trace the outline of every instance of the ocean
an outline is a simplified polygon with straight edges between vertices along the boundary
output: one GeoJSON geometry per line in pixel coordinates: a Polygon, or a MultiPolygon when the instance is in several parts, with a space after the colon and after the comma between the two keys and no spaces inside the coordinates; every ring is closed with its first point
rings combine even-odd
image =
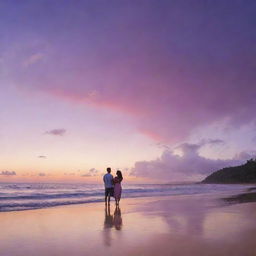
{"type": "MultiPolygon", "coordinates": [[[[48,183],[0,183],[0,212],[14,211],[18,211],[32,209],[38,209],[63,205],[80,204],[96,202],[102,202],[104,199],[104,186],[101,184],[70,184],[48,183]]],[[[164,196],[189,195],[194,194],[199,194],[240,191],[244,191],[249,185],[230,185],[208,184],[200,184],[194,183],[192,184],[142,184],[138,185],[128,184],[123,185],[123,190],[122,197],[125,198],[164,196]]]]}

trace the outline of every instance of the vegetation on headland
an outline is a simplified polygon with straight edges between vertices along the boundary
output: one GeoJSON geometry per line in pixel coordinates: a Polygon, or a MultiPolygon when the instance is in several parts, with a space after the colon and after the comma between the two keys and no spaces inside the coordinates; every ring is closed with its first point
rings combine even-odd
{"type": "Polygon", "coordinates": [[[212,173],[202,181],[202,183],[206,183],[227,184],[248,183],[256,183],[256,159],[249,159],[245,164],[238,166],[231,167],[227,167],[212,173]]]}

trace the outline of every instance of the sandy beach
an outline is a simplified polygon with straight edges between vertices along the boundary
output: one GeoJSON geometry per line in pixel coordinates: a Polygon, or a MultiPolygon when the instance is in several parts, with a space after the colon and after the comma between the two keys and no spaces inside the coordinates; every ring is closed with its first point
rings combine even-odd
{"type": "Polygon", "coordinates": [[[111,202],[110,209],[106,208],[104,203],[93,203],[89,204],[65,206],[43,209],[0,213],[0,229],[5,231],[0,233],[0,256],[43,256],[47,255],[51,256],[68,255],[80,256],[89,255],[170,255],[236,255],[251,256],[256,255],[255,237],[256,233],[256,203],[228,204],[221,200],[215,195],[192,195],[188,196],[178,196],[155,198],[122,199],[120,209],[116,209],[114,202],[111,202]]]}

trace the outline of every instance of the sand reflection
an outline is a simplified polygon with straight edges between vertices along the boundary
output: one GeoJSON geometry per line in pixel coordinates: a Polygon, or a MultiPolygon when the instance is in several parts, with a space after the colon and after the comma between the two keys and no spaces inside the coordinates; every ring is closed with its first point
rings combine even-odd
{"type": "Polygon", "coordinates": [[[115,229],[117,230],[121,230],[122,226],[122,223],[121,210],[119,206],[116,206],[114,214],[114,218],[113,220],[115,229]]]}
{"type": "Polygon", "coordinates": [[[105,246],[111,246],[112,241],[113,239],[112,235],[112,230],[114,227],[114,230],[121,231],[123,223],[121,214],[121,210],[119,206],[116,206],[113,215],[111,212],[111,207],[110,205],[106,205],[105,210],[105,216],[103,228],[103,237],[105,246]]]}
{"type": "Polygon", "coordinates": [[[143,205],[141,209],[146,215],[157,216],[161,218],[165,221],[166,226],[169,227],[169,232],[173,234],[185,235],[187,234],[199,236],[204,236],[204,222],[207,217],[209,212],[211,212],[211,207],[209,204],[209,200],[202,197],[194,197],[189,200],[190,198],[183,197],[179,197],[178,200],[176,198],[164,199],[146,204],[143,205]]]}

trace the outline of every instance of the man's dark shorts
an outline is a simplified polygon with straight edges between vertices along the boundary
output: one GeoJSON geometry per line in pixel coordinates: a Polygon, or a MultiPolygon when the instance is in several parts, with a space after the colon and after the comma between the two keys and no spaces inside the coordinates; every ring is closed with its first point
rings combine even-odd
{"type": "Polygon", "coordinates": [[[113,196],[114,194],[114,188],[105,188],[105,197],[109,196],[113,196]]]}

